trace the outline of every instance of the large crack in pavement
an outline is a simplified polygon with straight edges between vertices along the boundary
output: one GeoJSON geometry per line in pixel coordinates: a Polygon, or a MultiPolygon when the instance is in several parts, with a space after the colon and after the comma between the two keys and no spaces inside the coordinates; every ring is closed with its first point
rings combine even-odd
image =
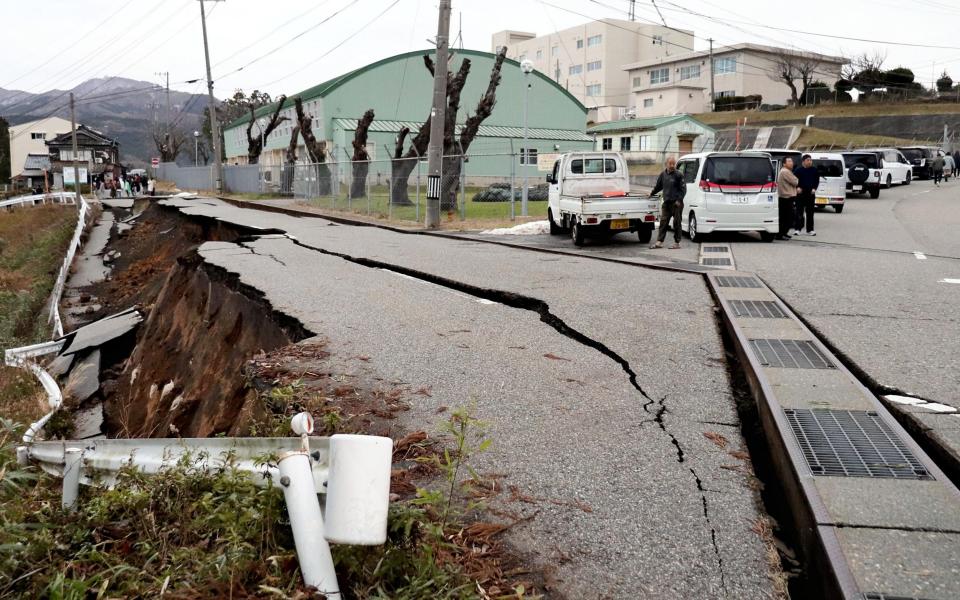
{"type": "MultiPolygon", "coordinates": [[[[595,350],[617,363],[626,374],[631,385],[646,401],[642,406],[643,411],[653,416],[652,420],[668,438],[677,451],[677,462],[681,464],[686,460],[684,451],[678,439],[668,428],[665,422],[666,408],[666,395],[657,402],[646,392],[639,382],[638,376],[628,361],[606,345],[569,325],[558,316],[551,312],[549,305],[541,299],[502,290],[484,288],[409,268],[373,259],[353,256],[310,245],[289,234],[283,235],[297,246],[368,268],[388,271],[460,292],[481,299],[498,303],[510,307],[537,313],[541,321],[566,337],[595,350]],[[657,405],[656,412],[652,412],[653,405],[657,405]]],[[[725,597],[728,595],[722,557],[717,540],[717,532],[711,521],[706,491],[696,471],[688,467],[701,498],[704,519],[709,530],[712,547],[716,557],[721,587],[725,597]]],[[[243,247],[254,251],[243,243],[237,243],[243,247]]]]}

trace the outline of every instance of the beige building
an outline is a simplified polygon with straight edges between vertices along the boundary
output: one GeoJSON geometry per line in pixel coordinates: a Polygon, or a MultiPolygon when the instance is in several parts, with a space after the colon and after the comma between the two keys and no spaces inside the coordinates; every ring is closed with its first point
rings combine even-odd
{"type": "Polygon", "coordinates": [[[623,118],[631,104],[632,94],[629,76],[622,70],[625,64],[642,63],[686,53],[693,48],[693,32],[671,29],[665,27],[615,19],[602,19],[539,37],[533,33],[505,30],[492,35],[492,49],[494,53],[504,46],[508,47],[507,56],[518,61],[529,59],[536,69],[565,88],[588,108],[588,121],[601,122],[623,118]]]}
{"type": "Polygon", "coordinates": [[[70,121],[57,117],[50,117],[43,119],[9,127],[10,139],[10,158],[11,176],[16,177],[24,172],[28,155],[48,155],[48,149],[45,141],[52,140],[59,135],[72,131],[70,121]]]}
{"type": "MultiPolygon", "coordinates": [[[[708,50],[638,61],[624,66],[629,76],[632,98],[629,104],[636,117],[650,117],[688,113],[708,112],[711,108],[710,87],[710,58],[708,50]]],[[[846,61],[841,57],[794,51],[782,48],[745,43],[715,49],[713,61],[715,93],[717,97],[760,95],[764,104],[788,105],[791,101],[791,91],[785,82],[777,77],[777,66],[781,56],[790,57],[794,60],[815,63],[813,79],[824,82],[832,88],[840,76],[841,68],[846,61]]],[[[803,84],[798,77],[795,83],[800,94],[803,84]]]]}

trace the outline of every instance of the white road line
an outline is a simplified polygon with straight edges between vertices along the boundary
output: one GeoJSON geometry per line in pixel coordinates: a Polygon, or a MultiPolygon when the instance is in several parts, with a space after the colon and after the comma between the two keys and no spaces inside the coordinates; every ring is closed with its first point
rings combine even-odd
{"type": "Polygon", "coordinates": [[[947,278],[939,280],[940,283],[956,284],[960,284],[960,279],[956,279],[947,278]]]}
{"type": "Polygon", "coordinates": [[[913,253],[916,259],[921,260],[926,260],[927,256],[923,253],[918,251],[913,252],[913,253]]]}
{"type": "Polygon", "coordinates": [[[940,403],[934,402],[928,402],[924,400],[907,396],[893,395],[884,396],[887,400],[895,403],[909,405],[940,413],[957,413],[958,409],[954,407],[940,403]]]}

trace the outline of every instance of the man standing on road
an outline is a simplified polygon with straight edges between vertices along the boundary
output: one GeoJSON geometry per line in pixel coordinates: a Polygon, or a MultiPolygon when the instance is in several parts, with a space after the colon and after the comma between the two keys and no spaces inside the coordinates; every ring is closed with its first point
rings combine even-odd
{"type": "Polygon", "coordinates": [[[940,182],[943,177],[945,162],[943,156],[937,155],[932,162],[932,167],[934,182],[935,186],[939,186],[940,182]]]}
{"type": "Polygon", "coordinates": [[[663,194],[663,201],[661,207],[660,223],[657,241],[649,247],[653,249],[662,248],[666,235],[669,222],[672,216],[675,242],[669,249],[679,249],[682,232],[681,228],[683,209],[683,201],[686,191],[686,184],[682,175],[676,168],[676,158],[671,156],[666,159],[666,169],[660,174],[650,195],[653,196],[662,190],[663,194]]]}
{"type": "Polygon", "coordinates": [[[798,178],[793,174],[793,159],[788,157],[784,161],[777,178],[779,231],[776,239],[785,240],[791,239],[789,231],[794,223],[795,217],[794,204],[797,193],[798,178]]]}
{"type": "Polygon", "coordinates": [[[806,226],[806,235],[815,236],[814,220],[815,204],[815,194],[819,184],[819,172],[813,165],[812,157],[808,154],[802,156],[802,165],[794,170],[794,174],[798,180],[797,186],[795,231],[797,236],[806,226]]]}

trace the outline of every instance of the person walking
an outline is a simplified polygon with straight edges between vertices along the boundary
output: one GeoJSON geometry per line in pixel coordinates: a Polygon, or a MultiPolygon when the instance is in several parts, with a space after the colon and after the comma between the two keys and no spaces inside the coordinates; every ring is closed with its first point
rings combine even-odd
{"type": "Polygon", "coordinates": [[[802,164],[793,171],[798,180],[795,210],[796,215],[795,224],[795,234],[798,235],[806,227],[806,236],[816,236],[814,224],[815,200],[815,194],[819,184],[819,172],[813,165],[812,157],[808,154],[802,156],[802,164]]]}
{"type": "Polygon", "coordinates": [[[151,197],[155,195],[155,179],[147,177],[146,182],[146,188],[147,194],[151,197]]]}
{"type": "Polygon", "coordinates": [[[960,168],[960,150],[955,150],[953,154],[953,158],[954,164],[956,168],[960,168]]]}
{"type": "Polygon", "coordinates": [[[669,221],[673,218],[674,243],[669,249],[679,249],[682,232],[683,199],[686,193],[686,184],[682,175],[676,168],[676,158],[671,156],[666,159],[666,169],[660,174],[650,195],[652,197],[662,190],[663,196],[661,207],[660,223],[657,241],[649,247],[655,249],[662,248],[667,232],[669,221]]]}
{"type": "Polygon", "coordinates": [[[952,176],[956,178],[958,177],[957,170],[957,166],[954,160],[952,155],[950,153],[946,153],[944,157],[945,166],[944,167],[944,182],[949,181],[949,177],[952,176]]]}
{"type": "Polygon", "coordinates": [[[939,186],[941,181],[943,177],[944,168],[945,164],[944,158],[938,154],[932,161],[932,167],[934,182],[935,186],[939,186]]]}
{"type": "Polygon", "coordinates": [[[793,172],[793,159],[788,157],[784,161],[777,178],[779,230],[776,239],[787,240],[791,239],[789,232],[795,221],[795,212],[794,205],[797,194],[798,179],[793,172]]]}

